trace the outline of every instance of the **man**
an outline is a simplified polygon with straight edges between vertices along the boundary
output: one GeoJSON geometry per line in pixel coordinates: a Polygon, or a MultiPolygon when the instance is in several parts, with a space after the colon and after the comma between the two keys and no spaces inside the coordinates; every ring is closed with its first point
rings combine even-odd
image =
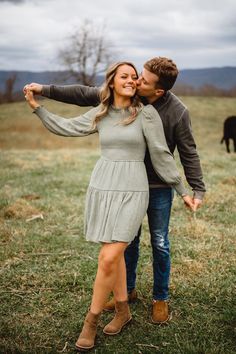
{"type": "MultiPolygon", "coordinates": [[[[152,104],[158,112],[162,120],[167,143],[171,152],[177,147],[186,178],[193,191],[193,210],[195,211],[201,205],[205,190],[199,158],[192,133],[190,120],[188,111],[184,104],[172,93],[169,90],[173,87],[178,75],[178,70],[174,62],[168,58],[160,57],[156,57],[146,62],[137,83],[138,93],[141,97],[144,104],[152,104]]],[[[153,168],[149,153],[147,150],[145,161],[150,188],[150,197],[148,211],[147,211],[153,256],[153,273],[154,277],[153,292],[152,323],[166,323],[170,318],[168,305],[169,293],[170,261],[170,251],[168,233],[169,224],[173,195],[172,189],[163,182],[156,174],[153,168]]],[[[47,97],[63,102],[75,104],[82,106],[95,106],[99,104],[99,89],[80,85],[56,86],[52,85],[48,86],[44,86],[37,84],[29,84],[28,87],[36,93],[42,94],[47,97]]],[[[129,298],[131,302],[137,298],[137,294],[135,289],[137,264],[139,256],[139,248],[141,227],[138,234],[127,249],[125,254],[127,273],[127,286],[129,298]]],[[[112,299],[105,308],[110,309],[114,308],[114,300],[112,299]]]]}

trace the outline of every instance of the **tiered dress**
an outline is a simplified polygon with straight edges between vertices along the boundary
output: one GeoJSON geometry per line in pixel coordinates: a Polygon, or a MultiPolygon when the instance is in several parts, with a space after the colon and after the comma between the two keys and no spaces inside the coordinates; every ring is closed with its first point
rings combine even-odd
{"type": "Polygon", "coordinates": [[[101,156],[97,162],[91,176],[87,192],[85,210],[85,234],[88,241],[109,243],[114,242],[131,242],[137,233],[147,210],[149,198],[149,189],[144,160],[145,152],[148,145],[154,168],[161,178],[174,187],[180,195],[185,192],[173,158],[166,144],[162,125],[159,115],[153,107],[149,105],[141,108],[135,121],[128,125],[122,125],[121,121],[130,115],[129,109],[119,109],[110,107],[107,115],[101,119],[96,128],[92,130],[92,122],[97,112],[101,110],[99,106],[78,117],[69,119],[54,115],[41,106],[34,111],[50,131],[58,135],[80,137],[94,133],[98,133],[101,147],[101,156]]]}

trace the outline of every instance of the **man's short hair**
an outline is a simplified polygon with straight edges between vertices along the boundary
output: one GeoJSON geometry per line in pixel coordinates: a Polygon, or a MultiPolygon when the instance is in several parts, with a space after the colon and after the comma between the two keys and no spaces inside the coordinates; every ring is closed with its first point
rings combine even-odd
{"type": "Polygon", "coordinates": [[[164,57],[156,57],[149,60],[144,64],[144,68],[158,76],[158,80],[156,86],[158,88],[160,88],[166,91],[171,89],[173,86],[177,78],[179,72],[176,65],[171,59],[164,57]]]}

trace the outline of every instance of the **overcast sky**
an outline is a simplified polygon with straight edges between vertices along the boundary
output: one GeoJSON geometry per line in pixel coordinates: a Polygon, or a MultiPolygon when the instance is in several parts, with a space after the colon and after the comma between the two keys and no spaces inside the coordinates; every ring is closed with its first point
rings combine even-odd
{"type": "Polygon", "coordinates": [[[0,70],[23,70],[38,71],[63,69],[58,59],[58,51],[63,48],[70,34],[87,18],[98,24],[106,22],[107,36],[117,50],[115,59],[133,61],[140,68],[147,59],[156,56],[164,56],[172,58],[177,64],[180,69],[231,66],[236,66],[236,0],[230,0],[92,0],[25,0],[5,1],[0,0],[0,70]]]}

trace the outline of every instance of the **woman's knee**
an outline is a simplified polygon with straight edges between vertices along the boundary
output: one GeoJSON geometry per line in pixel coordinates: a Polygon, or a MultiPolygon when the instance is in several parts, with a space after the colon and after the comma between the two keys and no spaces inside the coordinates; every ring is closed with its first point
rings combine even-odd
{"type": "Polygon", "coordinates": [[[103,247],[99,255],[98,264],[102,271],[109,275],[111,273],[116,270],[117,267],[120,262],[121,258],[124,257],[124,253],[125,247],[123,250],[117,243],[116,245],[103,247]]]}
{"type": "Polygon", "coordinates": [[[110,256],[112,255],[106,254],[105,252],[99,255],[99,257],[98,264],[100,269],[107,275],[108,275],[114,271],[117,263],[116,259],[113,259],[115,258],[110,256]]]}

